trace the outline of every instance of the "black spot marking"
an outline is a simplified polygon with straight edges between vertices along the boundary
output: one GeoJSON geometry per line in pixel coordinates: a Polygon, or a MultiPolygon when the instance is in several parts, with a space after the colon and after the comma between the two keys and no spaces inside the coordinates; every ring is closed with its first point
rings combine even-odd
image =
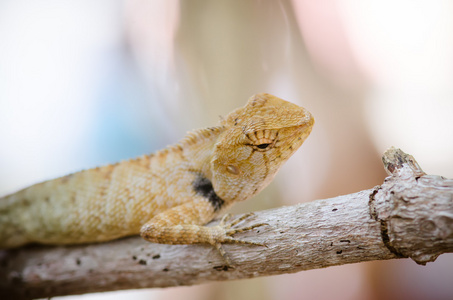
{"type": "Polygon", "coordinates": [[[135,260],[138,258],[134,255],[133,257],[132,255],[132,259],[135,260]]]}
{"type": "Polygon", "coordinates": [[[214,266],[213,269],[217,271],[228,271],[229,269],[233,269],[233,268],[227,265],[221,265],[219,266],[214,266]]]}
{"type": "Polygon", "coordinates": [[[76,264],[79,265],[81,265],[81,261],[80,258],[77,258],[76,260],[76,264]]]}
{"type": "Polygon", "coordinates": [[[158,255],[155,255],[151,258],[154,259],[159,259],[161,257],[160,254],[156,254],[158,255]]]}
{"type": "Polygon", "coordinates": [[[148,264],[146,262],[146,260],[141,259],[140,261],[139,259],[139,264],[144,265],[148,264]]]}
{"type": "Polygon", "coordinates": [[[340,250],[335,253],[337,254],[342,254],[342,250],[340,250]]]}
{"type": "Polygon", "coordinates": [[[352,243],[351,242],[351,241],[346,239],[344,240],[340,240],[340,242],[352,243]]]}
{"type": "Polygon", "coordinates": [[[339,209],[335,208],[333,209],[331,210],[333,211],[337,211],[339,209]]]}
{"type": "Polygon", "coordinates": [[[168,272],[170,270],[168,268],[164,268],[163,270],[164,272],[168,272]]]}
{"type": "Polygon", "coordinates": [[[193,183],[193,187],[196,193],[206,198],[213,206],[215,211],[218,211],[224,205],[225,201],[220,198],[215,192],[212,185],[212,182],[208,179],[200,174],[193,183]]]}

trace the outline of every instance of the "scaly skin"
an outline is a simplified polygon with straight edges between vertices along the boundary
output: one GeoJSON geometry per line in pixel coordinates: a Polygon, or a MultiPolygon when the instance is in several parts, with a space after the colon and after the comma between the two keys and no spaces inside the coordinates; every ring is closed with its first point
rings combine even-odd
{"type": "Polygon", "coordinates": [[[205,243],[213,245],[225,256],[221,243],[249,243],[230,237],[235,234],[264,224],[257,224],[248,228],[231,228],[239,222],[227,223],[225,218],[218,226],[209,227],[203,226],[235,202],[247,200],[267,186],[283,163],[300,147],[311,131],[314,121],[310,113],[305,109],[271,95],[263,93],[251,96],[245,107],[234,110],[216,127],[199,130],[189,134],[179,143],[153,154],[115,164],[82,171],[63,177],[37,184],[0,199],[0,248],[14,248],[30,243],[53,244],[75,244],[108,241],[124,236],[140,234],[147,241],[170,244],[184,244],[205,243]]]}

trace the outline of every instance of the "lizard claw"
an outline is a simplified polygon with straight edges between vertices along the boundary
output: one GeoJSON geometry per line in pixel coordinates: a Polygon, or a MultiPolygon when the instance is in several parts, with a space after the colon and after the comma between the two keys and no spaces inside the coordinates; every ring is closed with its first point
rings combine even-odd
{"type": "MultiPolygon", "coordinates": [[[[252,216],[254,216],[254,213],[249,213],[245,214],[231,222],[228,223],[228,220],[231,219],[232,215],[228,213],[223,216],[219,224],[219,226],[226,228],[228,228],[228,229],[236,225],[246,219],[252,216]]],[[[250,226],[249,225],[250,229],[265,225],[269,225],[266,223],[262,223],[250,226]]],[[[245,227],[243,228],[247,228],[249,227],[245,227]]]]}
{"type": "Polygon", "coordinates": [[[251,230],[258,227],[264,226],[270,224],[264,223],[260,223],[249,226],[236,228],[232,228],[244,220],[254,215],[254,213],[247,213],[229,223],[225,224],[226,221],[232,217],[228,214],[224,216],[224,217],[220,223],[220,226],[222,226],[226,229],[227,229],[226,233],[229,237],[237,233],[239,233],[251,230]],[[222,223],[223,220],[223,225],[222,223]]]}
{"type": "Polygon", "coordinates": [[[253,213],[247,213],[236,219],[230,222],[227,222],[232,218],[231,214],[227,214],[223,216],[220,222],[217,226],[223,229],[223,235],[214,245],[224,259],[227,267],[234,268],[229,257],[221,245],[226,243],[233,244],[244,244],[267,247],[267,245],[263,243],[256,242],[239,239],[233,237],[234,234],[243,232],[251,230],[258,227],[264,226],[270,224],[264,223],[260,223],[249,226],[244,227],[232,228],[244,220],[254,215],[253,213]]]}

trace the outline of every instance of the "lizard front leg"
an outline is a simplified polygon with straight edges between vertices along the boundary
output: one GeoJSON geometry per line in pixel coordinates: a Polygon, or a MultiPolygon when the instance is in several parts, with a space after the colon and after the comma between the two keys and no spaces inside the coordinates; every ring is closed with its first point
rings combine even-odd
{"type": "Polygon", "coordinates": [[[216,213],[214,208],[210,202],[203,200],[189,202],[173,208],[157,215],[148,222],[142,226],[140,234],[146,240],[151,242],[167,244],[209,244],[215,247],[220,253],[230,267],[232,263],[222,247],[222,243],[233,243],[259,245],[263,247],[263,244],[254,242],[237,239],[231,236],[236,233],[243,232],[266,224],[261,223],[246,227],[238,228],[232,228],[243,220],[252,214],[247,214],[238,219],[228,223],[229,215],[226,215],[218,225],[210,227],[203,225],[209,222],[215,217],[216,213]]]}

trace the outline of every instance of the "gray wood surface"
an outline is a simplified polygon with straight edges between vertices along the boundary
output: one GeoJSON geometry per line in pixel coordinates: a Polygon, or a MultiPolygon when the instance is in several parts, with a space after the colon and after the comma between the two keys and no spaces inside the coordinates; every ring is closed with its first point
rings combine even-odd
{"type": "Polygon", "coordinates": [[[238,245],[225,245],[224,247],[234,264],[234,268],[228,268],[214,247],[202,245],[163,245],[149,243],[136,236],[106,243],[61,247],[35,246],[0,252],[0,299],[25,299],[127,289],[192,285],[209,281],[239,279],[288,273],[351,263],[409,257],[421,265],[433,261],[442,253],[453,252],[453,180],[425,174],[412,157],[393,147],[383,155],[384,165],[390,175],[381,186],[347,195],[259,212],[239,224],[245,226],[257,223],[269,224],[236,236],[266,244],[266,246],[238,245]]]}

